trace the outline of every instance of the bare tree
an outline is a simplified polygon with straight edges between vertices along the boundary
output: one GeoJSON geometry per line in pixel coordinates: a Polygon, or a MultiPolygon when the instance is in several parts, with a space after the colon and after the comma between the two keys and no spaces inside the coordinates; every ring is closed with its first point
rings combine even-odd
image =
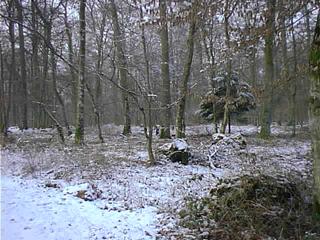
{"type": "MultiPolygon", "coordinates": [[[[114,42],[116,47],[116,51],[117,61],[116,60],[118,71],[119,69],[120,77],[120,82],[121,86],[125,89],[129,89],[127,67],[127,61],[125,55],[125,39],[119,25],[117,9],[114,0],[110,0],[110,9],[113,26],[114,36],[114,42]]],[[[123,135],[127,135],[131,133],[131,118],[130,113],[129,96],[127,92],[128,91],[122,91],[122,100],[124,115],[124,122],[123,135]]]]}
{"type": "Polygon", "coordinates": [[[260,117],[260,122],[261,128],[260,133],[260,137],[264,138],[268,138],[271,133],[270,125],[271,127],[272,115],[273,91],[274,69],[273,56],[274,34],[275,8],[276,0],[267,0],[266,22],[265,27],[266,27],[264,39],[265,43],[264,52],[265,78],[264,79],[264,91],[262,103],[262,107],[260,117]]]}
{"type": "Polygon", "coordinates": [[[161,121],[160,138],[171,138],[170,132],[171,114],[171,110],[170,106],[171,102],[171,93],[169,69],[169,44],[168,37],[167,14],[167,4],[166,0],[159,0],[160,16],[160,33],[161,55],[161,76],[162,80],[161,93],[161,108],[162,108],[160,120],[161,121]]]}
{"type": "MultiPolygon", "coordinates": [[[[141,112],[143,113],[144,125],[144,130],[145,136],[147,140],[147,148],[149,160],[150,164],[153,165],[155,164],[155,158],[153,153],[152,144],[153,134],[152,103],[153,98],[152,91],[151,87],[150,64],[147,51],[147,46],[145,33],[145,29],[144,25],[141,25],[141,40],[143,48],[143,52],[145,63],[145,70],[146,78],[147,92],[145,99],[147,103],[147,113],[141,112]]],[[[140,17],[140,21],[144,20],[143,19],[143,13],[141,5],[139,9],[140,17]]]]}
{"type": "Polygon", "coordinates": [[[315,208],[317,214],[320,214],[320,12],[318,9],[318,14],[316,26],[313,41],[311,46],[309,59],[310,67],[311,84],[310,89],[310,117],[312,140],[313,158],[313,170],[314,184],[315,208]]]}
{"type": "MultiPolygon", "coordinates": [[[[10,51],[11,55],[10,64],[8,82],[9,80],[7,92],[6,91],[6,82],[4,73],[5,69],[5,62],[3,50],[1,43],[0,46],[0,96],[0,100],[1,104],[0,109],[0,133],[5,139],[7,136],[7,131],[9,124],[9,120],[12,102],[12,86],[16,79],[16,70],[15,39],[14,22],[9,18],[9,25],[8,29],[9,31],[10,51]]],[[[14,0],[9,0],[7,9],[9,17],[13,17],[14,13],[14,0]]]]}
{"type": "MultiPolygon", "coordinates": [[[[37,0],[32,0],[31,3],[31,10],[32,18],[31,25],[34,30],[31,34],[32,53],[31,58],[31,71],[30,76],[31,80],[30,82],[32,85],[31,89],[31,93],[36,99],[40,99],[41,92],[41,88],[40,86],[41,82],[40,71],[40,63],[39,59],[40,45],[40,40],[38,35],[37,32],[39,29],[38,17],[36,9],[38,2],[37,0]]],[[[32,107],[32,118],[33,126],[38,127],[40,127],[40,116],[42,109],[40,105],[38,104],[33,104],[32,107]]]]}
{"type": "Polygon", "coordinates": [[[294,27],[293,16],[291,18],[291,33],[292,37],[293,53],[293,70],[291,79],[290,84],[290,122],[292,125],[292,136],[296,136],[297,113],[297,108],[296,103],[297,103],[296,99],[297,93],[297,76],[298,72],[297,53],[297,49],[296,36],[294,27]]]}
{"type": "Polygon", "coordinates": [[[27,129],[28,127],[28,104],[27,83],[27,71],[26,67],[25,48],[25,44],[23,28],[24,19],[23,16],[23,9],[20,0],[15,0],[15,3],[17,11],[17,18],[19,23],[18,27],[19,33],[19,52],[20,70],[21,92],[21,100],[20,104],[22,105],[22,118],[21,129],[27,129]]]}
{"type": "Polygon", "coordinates": [[[229,109],[231,94],[231,87],[232,67],[232,62],[231,53],[230,32],[229,19],[232,13],[232,10],[230,10],[230,4],[229,0],[226,0],[225,5],[224,13],[224,17],[225,43],[227,51],[226,55],[227,59],[227,64],[226,71],[227,75],[226,90],[226,102],[224,108],[224,114],[222,122],[220,131],[221,133],[225,133],[227,124],[229,121],[229,134],[230,132],[230,109],[229,109]]]}
{"type": "MultiPolygon", "coordinates": [[[[63,7],[64,7],[64,16],[63,16],[65,28],[66,35],[67,39],[68,53],[69,68],[71,77],[71,83],[72,91],[71,89],[72,95],[72,115],[72,119],[76,119],[77,105],[77,76],[74,66],[75,68],[74,53],[73,42],[72,29],[69,22],[68,15],[68,1],[66,1],[63,7]]],[[[74,123],[76,122],[75,120],[74,123]]]]}
{"type": "Polygon", "coordinates": [[[86,4],[86,0],[81,0],[80,3],[79,15],[80,19],[80,48],[79,55],[80,53],[79,70],[78,86],[77,109],[77,123],[75,135],[75,143],[78,144],[83,144],[84,142],[84,100],[85,78],[85,63],[86,41],[86,21],[85,14],[86,4]]]}
{"type": "Polygon", "coordinates": [[[9,104],[8,98],[6,95],[5,90],[5,86],[4,67],[4,58],[2,49],[2,45],[0,42],[0,97],[1,95],[0,100],[1,103],[0,108],[0,145],[3,141],[4,143],[4,140],[1,140],[2,136],[4,139],[7,135],[8,121],[7,111],[6,107],[7,108],[9,104]]]}
{"type": "Polygon", "coordinates": [[[180,94],[177,107],[176,120],[176,134],[178,138],[184,138],[185,136],[185,109],[188,89],[188,85],[193,57],[194,47],[194,42],[195,38],[194,36],[196,31],[197,17],[198,2],[196,1],[192,4],[192,8],[190,12],[190,23],[188,32],[187,45],[187,54],[184,66],[183,75],[179,90],[180,90],[180,94]]]}

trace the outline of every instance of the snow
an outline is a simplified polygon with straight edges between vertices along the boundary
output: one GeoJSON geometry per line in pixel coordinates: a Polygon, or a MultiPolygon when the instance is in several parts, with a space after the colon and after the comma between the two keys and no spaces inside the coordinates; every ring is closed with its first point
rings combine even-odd
{"type": "Polygon", "coordinates": [[[14,133],[16,133],[20,131],[19,127],[17,126],[12,126],[8,128],[8,131],[14,133]]]}
{"type": "Polygon", "coordinates": [[[69,239],[81,240],[90,239],[155,239],[156,227],[155,229],[156,212],[156,208],[152,207],[147,207],[133,210],[119,211],[109,211],[98,208],[93,202],[88,202],[70,195],[66,195],[56,189],[39,187],[36,181],[26,180],[22,180],[11,177],[1,176],[1,239],[8,240],[14,239],[35,240],[33,239],[44,240],[69,239]]]}
{"type": "Polygon", "coordinates": [[[30,134],[35,133],[48,132],[52,132],[53,129],[51,128],[36,129],[30,128],[21,130],[18,126],[12,126],[8,128],[8,131],[12,133],[20,134],[24,134],[26,133],[30,134]]]}
{"type": "Polygon", "coordinates": [[[173,142],[173,148],[178,150],[179,151],[187,150],[188,148],[188,143],[183,139],[175,139],[173,142]]]}
{"type": "Polygon", "coordinates": [[[148,152],[146,151],[139,151],[137,152],[135,157],[139,160],[148,161],[148,152]]]}
{"type": "MultiPolygon", "coordinates": [[[[2,218],[1,225],[2,239],[81,239],[176,239],[175,234],[184,234],[184,229],[179,227],[177,214],[184,205],[186,199],[208,196],[211,189],[223,178],[259,171],[266,173],[284,175],[291,173],[306,178],[311,175],[310,140],[305,138],[287,138],[290,128],[272,124],[273,139],[268,141],[255,138],[259,128],[253,125],[241,126],[232,126],[232,134],[226,137],[245,135],[247,142],[245,149],[231,148],[217,155],[216,159],[209,160],[210,147],[214,142],[212,134],[214,130],[212,125],[187,126],[187,141],[179,139],[162,140],[154,137],[154,149],[157,160],[157,166],[147,166],[148,156],[142,127],[136,126],[132,127],[133,135],[123,137],[121,127],[110,124],[102,127],[105,138],[105,144],[97,144],[95,128],[87,128],[86,146],[74,146],[72,138],[66,138],[66,145],[61,145],[57,140],[54,131],[49,129],[27,131],[13,130],[9,135],[17,140],[0,151],[1,165],[1,191],[2,195],[1,204],[2,218]],[[173,146],[180,149],[188,149],[192,155],[189,166],[170,162],[159,150],[173,146]]],[[[297,128],[298,135],[301,130],[297,128]]]]}

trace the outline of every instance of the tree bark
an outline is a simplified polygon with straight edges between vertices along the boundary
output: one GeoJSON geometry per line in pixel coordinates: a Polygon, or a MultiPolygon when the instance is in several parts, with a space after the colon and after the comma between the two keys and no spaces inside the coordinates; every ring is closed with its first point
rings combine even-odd
{"type": "Polygon", "coordinates": [[[309,109],[311,129],[310,130],[312,138],[313,165],[314,189],[314,193],[315,209],[318,215],[320,212],[320,10],[318,14],[316,26],[313,41],[311,46],[309,59],[310,69],[311,84],[310,89],[310,102],[309,109]]]}
{"type": "MultiPolygon", "coordinates": [[[[206,31],[204,27],[201,31],[205,33],[203,35],[203,44],[207,58],[207,60],[210,64],[210,69],[209,74],[208,83],[207,85],[208,89],[214,89],[214,84],[213,80],[215,77],[216,71],[215,66],[216,68],[215,59],[215,54],[213,44],[212,34],[213,24],[211,20],[210,25],[209,32],[204,32],[205,31],[206,31]],[[206,39],[208,38],[208,43],[207,43],[206,39]],[[208,37],[205,36],[210,36],[208,37]]],[[[213,118],[212,122],[214,126],[214,129],[215,133],[218,133],[218,123],[216,115],[216,110],[214,104],[213,105],[213,111],[212,109],[213,114],[213,118]]]]}
{"type": "Polygon", "coordinates": [[[84,142],[84,99],[85,77],[85,68],[86,36],[86,23],[85,16],[86,0],[81,0],[80,3],[79,15],[80,19],[80,49],[79,53],[80,57],[79,66],[78,91],[77,100],[77,122],[75,136],[75,143],[78,144],[83,144],[84,142]]]}
{"type": "Polygon", "coordinates": [[[169,43],[168,38],[167,13],[167,5],[166,0],[159,0],[160,16],[160,33],[161,55],[161,77],[162,81],[160,101],[161,101],[161,114],[160,121],[161,125],[160,132],[160,138],[171,138],[170,130],[171,118],[171,89],[169,69],[169,43]]]}
{"type": "Polygon", "coordinates": [[[310,14],[308,8],[308,4],[305,4],[304,10],[305,14],[306,31],[307,39],[307,49],[310,50],[311,43],[312,39],[311,35],[310,18],[310,14]]]}
{"type": "Polygon", "coordinates": [[[183,77],[182,78],[181,84],[179,90],[180,90],[180,94],[177,107],[176,120],[176,134],[177,138],[184,138],[185,136],[185,108],[188,89],[188,83],[190,75],[191,67],[193,58],[194,46],[194,37],[196,30],[196,11],[197,7],[196,6],[197,2],[196,1],[193,5],[191,12],[191,21],[189,27],[187,42],[187,52],[186,61],[184,65],[183,77]]]}
{"type": "Polygon", "coordinates": [[[7,135],[7,133],[8,121],[6,113],[7,113],[6,108],[8,104],[8,97],[5,95],[7,95],[5,92],[5,86],[4,67],[4,60],[2,48],[2,44],[0,42],[0,103],[0,147],[2,142],[4,143],[4,139],[2,140],[1,138],[5,138],[7,135]]]}
{"type": "MultiPolygon", "coordinates": [[[[96,67],[98,73],[100,74],[104,61],[103,51],[104,49],[104,35],[106,24],[106,11],[104,11],[102,17],[100,28],[97,30],[99,30],[99,34],[96,38],[96,42],[98,54],[97,58],[96,67]]],[[[101,108],[102,92],[101,81],[99,77],[96,77],[95,88],[95,101],[97,105],[97,109],[100,113],[101,112],[101,108]]]]}
{"type": "MultiPolygon", "coordinates": [[[[227,61],[227,70],[226,89],[225,104],[224,109],[224,113],[222,122],[220,132],[224,134],[226,130],[227,125],[230,119],[230,111],[229,107],[231,99],[231,83],[232,67],[231,50],[230,42],[229,23],[229,18],[231,15],[229,8],[229,0],[227,0],[225,5],[224,16],[225,21],[224,25],[225,29],[225,42],[227,50],[226,57],[228,58],[227,61]]],[[[229,124],[229,132],[231,131],[230,126],[229,124]]]]}
{"type": "Polygon", "coordinates": [[[61,125],[57,118],[53,115],[51,111],[46,108],[45,104],[41,103],[38,104],[43,108],[43,109],[51,120],[53,121],[56,126],[59,138],[64,145],[65,141],[62,125],[61,127],[61,125]]]}
{"type": "MultiPolygon", "coordinates": [[[[48,81],[49,69],[49,57],[50,53],[49,48],[46,44],[43,48],[42,59],[43,63],[43,67],[41,79],[41,85],[40,102],[46,105],[51,105],[51,99],[49,95],[49,90],[47,82],[48,81]]],[[[50,43],[51,39],[52,24],[48,18],[47,10],[45,8],[44,12],[45,12],[43,17],[42,15],[42,18],[44,26],[44,37],[46,42],[48,43],[48,39],[50,43]]],[[[41,113],[39,121],[40,123],[40,127],[45,128],[49,126],[50,119],[52,120],[45,110],[42,107],[43,111],[42,110],[41,113]]],[[[50,109],[46,108],[47,110],[52,111],[51,107],[50,109]]]]}
{"type": "MultiPolygon", "coordinates": [[[[17,78],[16,69],[16,63],[15,42],[15,31],[14,22],[11,20],[9,20],[9,33],[10,47],[11,57],[9,73],[9,82],[7,99],[4,100],[5,102],[2,107],[3,107],[3,128],[3,132],[6,137],[7,133],[7,129],[9,125],[10,114],[11,110],[12,100],[13,102],[12,95],[12,89],[16,84],[16,76],[17,78]]],[[[8,9],[8,13],[9,17],[13,17],[14,15],[14,0],[10,0],[9,3],[8,9]]],[[[1,66],[3,69],[3,65],[4,63],[2,58],[1,62],[1,66]]],[[[1,77],[4,84],[4,76],[2,75],[1,77]]],[[[3,70],[2,68],[1,73],[2,74],[4,74],[3,70]]],[[[15,119],[13,119],[14,124],[15,123],[15,119]]],[[[5,96],[4,94],[0,96],[5,96]]]]}
{"type": "Polygon", "coordinates": [[[297,49],[296,38],[294,29],[293,16],[291,19],[292,31],[291,36],[292,34],[293,54],[293,60],[294,62],[293,67],[293,71],[290,86],[290,96],[291,94],[290,101],[290,114],[291,118],[290,121],[292,125],[292,136],[294,136],[296,135],[296,131],[297,117],[296,118],[297,112],[297,107],[296,105],[297,101],[296,97],[297,93],[297,76],[298,72],[297,53],[297,49]]]}
{"type": "Polygon", "coordinates": [[[266,32],[264,38],[265,41],[264,54],[265,77],[264,82],[264,90],[262,102],[262,106],[260,116],[260,121],[261,129],[259,134],[261,138],[266,138],[270,137],[271,131],[272,114],[273,92],[274,67],[273,58],[274,27],[275,15],[275,8],[276,0],[267,0],[267,7],[268,9],[266,13],[266,32]]]}
{"type": "MultiPolygon", "coordinates": [[[[19,92],[18,85],[18,76],[16,66],[16,49],[15,45],[16,41],[15,32],[15,22],[13,21],[15,13],[15,0],[9,0],[8,3],[8,8],[9,24],[8,28],[9,32],[10,50],[11,54],[10,65],[10,77],[9,75],[12,90],[10,91],[13,92],[19,92]]],[[[12,102],[12,108],[13,109],[9,108],[9,111],[11,111],[11,123],[15,125],[17,125],[18,121],[18,100],[17,98],[13,98],[9,101],[12,102]]],[[[9,117],[10,120],[10,114],[8,117],[9,117]]]]}
{"type": "Polygon", "coordinates": [[[69,126],[68,118],[67,117],[66,110],[65,106],[64,101],[58,90],[57,85],[57,73],[55,56],[53,50],[51,50],[51,65],[53,86],[53,90],[58,101],[61,107],[61,109],[63,120],[64,126],[65,126],[67,130],[67,134],[71,136],[72,132],[69,126]]]}
{"type": "Polygon", "coordinates": [[[22,6],[20,0],[15,0],[15,3],[17,11],[17,16],[19,24],[18,23],[19,40],[19,44],[20,66],[20,72],[21,92],[21,96],[22,114],[22,120],[20,128],[23,129],[27,129],[28,127],[28,105],[27,84],[27,72],[26,68],[25,49],[25,44],[23,28],[24,17],[23,16],[23,11],[22,6]]]}
{"type": "MultiPolygon", "coordinates": [[[[40,77],[39,56],[39,43],[40,43],[38,34],[35,32],[38,31],[38,19],[36,11],[36,8],[37,0],[32,0],[31,2],[32,18],[32,27],[35,31],[33,31],[31,36],[32,46],[31,67],[31,79],[32,87],[31,92],[32,96],[36,98],[36,99],[40,99],[40,95],[41,91],[40,84],[41,79],[40,77]]],[[[32,126],[38,128],[40,127],[39,118],[40,120],[40,112],[43,111],[43,110],[39,104],[33,104],[32,107],[32,126]]]]}
{"type": "Polygon", "coordinates": [[[76,124],[77,102],[77,96],[78,92],[77,87],[77,75],[75,71],[73,66],[75,66],[74,55],[73,44],[72,31],[68,21],[67,4],[68,3],[66,0],[66,4],[64,7],[64,19],[65,29],[67,37],[68,55],[68,60],[70,64],[69,67],[70,72],[71,76],[71,80],[72,94],[71,98],[72,106],[72,116],[71,121],[75,124],[76,124]]]}
{"type": "Polygon", "coordinates": [[[125,39],[120,29],[120,27],[118,19],[117,9],[114,0],[110,0],[110,8],[112,19],[114,35],[114,40],[116,48],[116,56],[117,62],[116,60],[118,71],[119,69],[120,77],[120,82],[121,86],[124,90],[122,90],[122,100],[124,115],[124,123],[123,134],[126,135],[131,134],[131,118],[130,113],[129,96],[127,91],[126,90],[129,90],[129,86],[127,76],[128,74],[127,63],[125,55],[125,39]]]}
{"type": "Polygon", "coordinates": [[[85,83],[91,102],[94,114],[95,114],[95,121],[98,128],[98,137],[100,141],[100,143],[103,143],[104,141],[102,134],[101,125],[101,117],[100,112],[98,108],[97,101],[96,103],[95,97],[91,89],[90,88],[88,83],[85,83]]]}
{"type": "MultiPolygon", "coordinates": [[[[145,70],[147,82],[147,90],[148,92],[146,97],[147,107],[147,111],[146,115],[143,111],[144,132],[147,140],[147,148],[149,160],[150,165],[155,165],[155,159],[152,146],[153,140],[153,129],[152,108],[152,98],[151,94],[152,90],[151,88],[150,71],[150,67],[149,60],[147,52],[147,47],[145,35],[145,29],[143,24],[141,27],[141,39],[143,47],[143,51],[145,63],[145,70]]],[[[143,18],[143,12],[141,6],[139,10],[140,12],[140,20],[144,19],[143,18]]]]}

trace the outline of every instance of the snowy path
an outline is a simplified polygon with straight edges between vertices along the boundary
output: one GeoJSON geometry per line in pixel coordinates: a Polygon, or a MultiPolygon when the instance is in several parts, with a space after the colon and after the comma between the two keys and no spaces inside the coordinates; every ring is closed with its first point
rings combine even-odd
{"type": "Polygon", "coordinates": [[[132,211],[108,211],[99,209],[93,202],[86,202],[81,199],[68,195],[64,195],[60,190],[39,187],[36,182],[28,180],[23,182],[20,180],[5,176],[1,176],[1,240],[17,240],[21,239],[28,240],[66,240],[107,239],[115,239],[119,240],[124,239],[155,239],[156,230],[155,226],[156,216],[156,208],[148,207],[132,211]]]}

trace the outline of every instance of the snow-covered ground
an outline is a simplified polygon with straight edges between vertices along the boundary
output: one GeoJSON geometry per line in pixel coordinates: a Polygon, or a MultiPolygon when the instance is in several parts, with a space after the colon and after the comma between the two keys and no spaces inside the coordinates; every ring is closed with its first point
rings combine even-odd
{"type": "Polygon", "coordinates": [[[1,179],[1,239],[6,240],[17,240],[21,239],[28,240],[60,240],[111,239],[154,239],[156,232],[156,208],[152,207],[140,208],[135,210],[115,211],[109,211],[98,208],[94,202],[83,200],[64,193],[56,189],[48,188],[39,185],[38,181],[30,180],[22,180],[17,178],[2,176],[1,179]]]}
{"type": "Polygon", "coordinates": [[[158,164],[150,168],[147,164],[147,155],[142,127],[134,127],[132,137],[121,136],[121,128],[113,125],[107,125],[102,128],[106,140],[104,144],[97,143],[95,129],[87,129],[86,146],[74,146],[72,137],[67,138],[66,144],[62,145],[58,142],[55,131],[51,129],[21,131],[10,127],[12,142],[0,151],[1,167],[1,239],[5,240],[26,239],[30,240],[73,239],[85,240],[98,239],[181,239],[185,230],[179,227],[177,213],[184,204],[186,198],[206,196],[220,179],[254,171],[281,174],[293,173],[306,178],[310,175],[311,163],[309,154],[310,150],[310,141],[305,137],[291,138],[287,128],[274,126],[272,131],[279,137],[266,141],[256,139],[257,128],[253,126],[233,126],[233,132],[239,132],[248,137],[246,149],[230,149],[212,164],[208,162],[207,154],[212,143],[211,133],[213,127],[209,125],[195,126],[187,128],[187,140],[194,157],[189,165],[170,162],[156,150],[170,141],[155,138],[154,146],[158,164]]]}

